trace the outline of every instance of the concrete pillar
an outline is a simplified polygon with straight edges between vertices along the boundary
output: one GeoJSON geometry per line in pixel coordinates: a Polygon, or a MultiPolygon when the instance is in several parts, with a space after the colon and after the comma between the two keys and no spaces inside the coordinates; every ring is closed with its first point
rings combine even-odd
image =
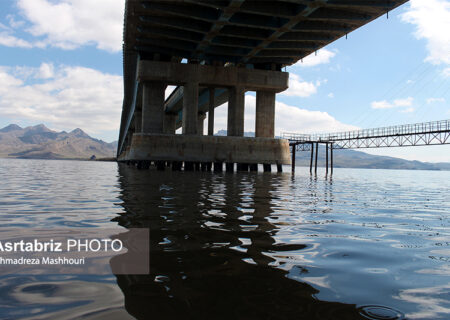
{"type": "Polygon", "coordinates": [[[204,121],[206,118],[206,114],[202,112],[200,112],[198,113],[197,124],[197,134],[199,135],[203,135],[204,133],[204,121]]]}
{"type": "Polygon", "coordinates": [[[222,172],[223,170],[223,163],[221,162],[214,162],[214,172],[222,172]]]}
{"type": "Polygon", "coordinates": [[[215,90],[214,88],[210,88],[209,91],[209,100],[208,119],[208,134],[209,136],[213,136],[214,134],[214,109],[215,90]]]}
{"type": "Polygon", "coordinates": [[[183,106],[182,131],[183,134],[197,134],[198,132],[197,124],[198,106],[198,83],[193,82],[189,82],[184,85],[183,106]]]}
{"type": "Polygon", "coordinates": [[[140,110],[136,110],[134,114],[134,119],[135,133],[141,133],[142,131],[142,112],[140,110]]]}
{"type": "Polygon", "coordinates": [[[274,138],[275,114],[275,92],[265,91],[257,91],[256,96],[256,106],[255,129],[255,137],[263,137],[274,138]]]}
{"type": "Polygon", "coordinates": [[[194,163],[192,162],[187,162],[187,160],[184,164],[184,170],[187,171],[194,171],[194,163]]]}
{"type": "Polygon", "coordinates": [[[170,114],[166,113],[165,115],[164,113],[164,121],[163,130],[165,134],[175,134],[176,128],[176,123],[177,115],[175,114],[170,114]]]}
{"type": "Polygon", "coordinates": [[[242,172],[248,172],[249,170],[249,165],[246,163],[238,163],[237,166],[237,171],[242,172]]]}
{"type": "Polygon", "coordinates": [[[163,110],[165,95],[165,91],[166,85],[162,83],[158,82],[143,82],[142,117],[142,133],[163,133],[163,124],[164,110],[163,110]]]}
{"type": "Polygon", "coordinates": [[[229,91],[228,111],[227,132],[227,136],[243,136],[244,132],[244,112],[245,96],[245,92],[244,88],[240,87],[232,87],[229,91]]]}

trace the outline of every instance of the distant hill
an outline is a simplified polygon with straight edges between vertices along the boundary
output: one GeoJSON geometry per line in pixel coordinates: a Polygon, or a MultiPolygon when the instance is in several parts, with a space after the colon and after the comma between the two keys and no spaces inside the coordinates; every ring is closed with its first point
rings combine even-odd
{"type": "Polygon", "coordinates": [[[117,142],[109,143],[91,137],[82,130],[78,128],[68,133],[64,131],[60,132],[53,131],[42,124],[23,128],[15,124],[11,124],[4,128],[0,129],[0,157],[17,158],[52,159],[90,159],[93,155],[97,158],[111,157],[115,156],[117,146],[117,142]]]}
{"type": "MultiPolygon", "coordinates": [[[[362,168],[385,169],[398,169],[421,170],[450,170],[450,163],[431,163],[416,161],[411,161],[393,157],[372,155],[358,150],[342,149],[344,150],[334,150],[333,154],[334,166],[336,168],[362,168]]],[[[296,152],[296,166],[310,166],[310,152],[296,152]]],[[[318,166],[323,167],[325,166],[325,149],[322,145],[319,149],[318,166]]],[[[227,136],[227,130],[220,130],[215,134],[219,136],[227,136]]],[[[244,136],[249,137],[253,137],[255,136],[254,132],[245,132],[244,136]]]]}
{"type": "MultiPolygon", "coordinates": [[[[358,150],[344,149],[339,150],[333,150],[333,160],[335,168],[361,168],[384,169],[397,169],[420,170],[450,170],[450,163],[432,163],[416,161],[412,161],[393,157],[373,155],[358,150]]],[[[296,152],[296,166],[310,166],[310,152],[296,152]]],[[[325,166],[325,147],[319,148],[318,166],[323,167],[325,166]]]]}

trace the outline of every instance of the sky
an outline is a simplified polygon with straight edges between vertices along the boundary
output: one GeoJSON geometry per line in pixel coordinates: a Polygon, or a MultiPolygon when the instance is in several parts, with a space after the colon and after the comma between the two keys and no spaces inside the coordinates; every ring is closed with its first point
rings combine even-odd
{"type": "MultiPolygon", "coordinates": [[[[412,0],[400,7],[340,39],[286,69],[290,74],[289,89],[277,95],[276,110],[276,134],[287,132],[309,133],[330,132],[450,119],[450,0],[412,0]]],[[[123,93],[122,66],[122,37],[124,0],[1,0],[0,5],[0,128],[14,122],[22,127],[43,123],[51,129],[70,131],[79,127],[92,136],[110,142],[118,139],[123,93]]],[[[368,149],[362,150],[370,153],[431,162],[450,162],[450,145],[444,146],[368,149]]],[[[245,111],[245,131],[254,131],[255,95],[247,92],[245,111]]],[[[227,104],[217,108],[215,114],[215,130],[226,129],[227,104]]]]}

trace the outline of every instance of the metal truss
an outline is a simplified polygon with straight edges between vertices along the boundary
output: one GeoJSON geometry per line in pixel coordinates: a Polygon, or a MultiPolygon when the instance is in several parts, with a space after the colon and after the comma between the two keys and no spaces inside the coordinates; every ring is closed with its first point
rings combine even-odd
{"type": "Polygon", "coordinates": [[[291,146],[295,146],[297,151],[307,151],[311,150],[311,145],[315,143],[328,144],[334,149],[380,148],[381,147],[394,147],[417,146],[450,144],[450,120],[438,121],[379,128],[368,129],[355,131],[310,135],[290,133],[284,133],[282,137],[289,140],[291,146]]]}

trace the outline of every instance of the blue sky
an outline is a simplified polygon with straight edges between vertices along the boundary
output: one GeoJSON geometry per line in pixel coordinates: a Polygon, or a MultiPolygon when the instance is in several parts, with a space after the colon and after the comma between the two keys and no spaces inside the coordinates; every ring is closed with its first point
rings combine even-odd
{"type": "MultiPolygon", "coordinates": [[[[276,132],[324,132],[450,119],[450,5],[449,0],[413,0],[391,12],[388,19],[384,16],[349,34],[347,39],[342,38],[293,66],[286,68],[290,74],[290,89],[277,96],[276,132]]],[[[123,18],[123,0],[9,0],[0,2],[0,128],[12,122],[24,126],[42,123],[53,129],[70,131],[78,126],[95,137],[108,141],[117,140],[122,102],[122,54],[121,49],[123,18]]],[[[450,161],[450,146],[368,150],[372,153],[426,161],[450,161]]],[[[246,98],[246,131],[254,131],[254,95],[250,92],[246,98]]],[[[226,105],[217,108],[215,130],[226,129],[226,105]]]]}

